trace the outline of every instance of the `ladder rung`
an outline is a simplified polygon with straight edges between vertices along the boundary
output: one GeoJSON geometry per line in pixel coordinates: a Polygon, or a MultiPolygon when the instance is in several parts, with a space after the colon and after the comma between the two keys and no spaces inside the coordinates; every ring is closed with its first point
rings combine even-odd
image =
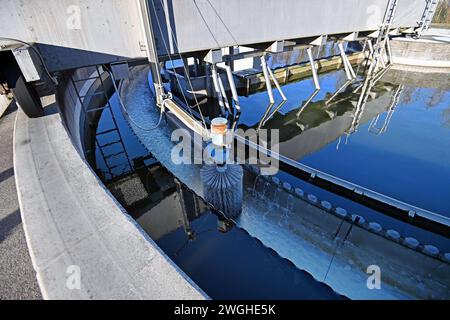
{"type": "Polygon", "coordinates": [[[101,91],[99,92],[98,92],[91,94],[83,95],[79,97],[81,98],[90,97],[99,95],[103,95],[106,94],[102,91],[101,91]]]}
{"type": "Polygon", "coordinates": [[[127,165],[128,167],[128,164],[116,164],[118,165],[114,165],[110,167],[108,167],[110,170],[123,166],[127,165]]]}
{"type": "Polygon", "coordinates": [[[133,168],[127,163],[119,163],[121,164],[114,165],[108,168],[111,169],[109,170],[114,169],[120,167],[126,168],[127,167],[133,168]]]}
{"type": "Polygon", "coordinates": [[[101,135],[109,133],[114,131],[118,131],[118,129],[114,128],[112,129],[105,130],[97,133],[95,134],[97,135],[101,135]]]}
{"type": "Polygon", "coordinates": [[[79,82],[91,80],[98,79],[100,78],[97,76],[95,77],[91,77],[79,79],[73,79],[74,82],[79,82]]]}
{"type": "Polygon", "coordinates": [[[106,108],[108,108],[108,106],[102,106],[104,107],[91,108],[85,111],[86,112],[88,113],[97,111],[102,110],[106,108]]]}
{"type": "Polygon", "coordinates": [[[104,148],[118,143],[121,143],[121,140],[116,140],[118,141],[115,141],[103,144],[104,145],[99,145],[100,148],[104,148]]]}
{"type": "Polygon", "coordinates": [[[113,157],[117,156],[121,154],[125,154],[125,151],[122,151],[118,152],[105,156],[104,159],[109,159],[113,157]]]}

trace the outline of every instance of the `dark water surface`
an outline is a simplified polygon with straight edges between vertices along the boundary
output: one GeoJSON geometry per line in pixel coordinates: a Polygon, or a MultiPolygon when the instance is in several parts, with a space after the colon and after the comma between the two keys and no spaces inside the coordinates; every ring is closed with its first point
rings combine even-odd
{"type": "MultiPolygon", "coordinates": [[[[322,89],[306,107],[305,102],[314,90],[311,79],[284,85],[283,89],[288,98],[287,103],[265,124],[265,128],[280,128],[280,153],[314,168],[425,209],[450,216],[450,96],[449,89],[421,87],[384,79],[376,85],[367,104],[355,121],[355,106],[359,96],[354,91],[358,83],[353,84],[328,103],[326,102],[345,80],[343,71],[320,75],[322,89]]],[[[105,148],[104,153],[118,155],[105,159],[97,146],[94,168],[112,193],[169,257],[211,297],[218,299],[341,299],[331,288],[317,281],[240,228],[226,223],[220,216],[183,186],[142,146],[130,128],[120,109],[117,96],[113,95],[110,101],[125,149],[118,143],[105,148]],[[182,202],[188,210],[182,210],[182,202]],[[114,169],[108,170],[107,165],[114,169]]],[[[334,204],[398,230],[403,234],[417,237],[422,242],[438,244],[444,250],[450,248],[448,239],[434,235],[396,220],[318,188],[280,171],[280,178],[334,204]]],[[[239,123],[242,128],[256,127],[269,100],[265,91],[241,98],[242,115],[239,123]]],[[[111,115],[106,109],[99,120],[97,131],[105,131],[113,126],[111,115]]],[[[116,132],[96,137],[101,146],[119,138],[116,132]]],[[[280,100],[278,93],[274,96],[280,100]]]]}
{"type": "MultiPolygon", "coordinates": [[[[157,243],[170,258],[196,283],[213,299],[339,299],[343,298],[326,285],[317,281],[308,273],[297,268],[289,261],[280,257],[276,252],[266,247],[259,241],[240,228],[226,223],[221,217],[187,189],[177,184],[173,176],[158,163],[140,143],[127,124],[120,110],[116,94],[110,101],[126,150],[123,154],[104,160],[98,147],[96,151],[96,169],[107,187],[128,212],[157,243]],[[110,167],[116,165],[112,176],[108,173],[107,162],[110,167]],[[183,212],[180,200],[182,198],[187,210],[183,212]]],[[[111,129],[113,125],[111,115],[107,109],[102,115],[98,124],[98,132],[111,129]]],[[[113,141],[117,138],[116,132],[98,138],[100,145],[113,141]]],[[[121,152],[121,145],[113,145],[103,152],[107,155],[121,152]]]]}

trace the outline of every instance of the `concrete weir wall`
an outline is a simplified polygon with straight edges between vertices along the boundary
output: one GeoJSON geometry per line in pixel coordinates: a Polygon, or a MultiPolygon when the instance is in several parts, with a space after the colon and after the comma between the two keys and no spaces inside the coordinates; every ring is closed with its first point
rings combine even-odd
{"type": "Polygon", "coordinates": [[[427,69],[423,71],[432,72],[450,72],[450,29],[428,29],[421,38],[417,39],[409,38],[396,38],[391,41],[391,49],[393,57],[393,63],[399,65],[404,65],[414,67],[421,67],[427,69]]]}
{"type": "MultiPolygon", "coordinates": [[[[246,177],[254,186],[251,197],[255,197],[255,201],[260,201],[260,194],[270,199],[278,190],[278,204],[282,207],[287,207],[289,200],[296,211],[289,216],[258,212],[256,220],[263,220],[277,230],[277,239],[247,223],[248,232],[279,253],[289,259],[300,268],[307,270],[316,278],[326,283],[338,292],[352,298],[363,299],[448,299],[450,295],[450,254],[440,252],[434,245],[420,243],[415,239],[407,236],[396,230],[383,228],[381,224],[374,221],[366,221],[362,216],[349,212],[311,194],[307,194],[301,188],[293,188],[290,184],[275,178],[261,176],[255,167],[247,166],[246,177]],[[370,266],[376,266],[382,271],[382,290],[368,290],[366,286],[366,272],[370,266]],[[295,254],[289,253],[289,237],[281,237],[286,230],[296,238],[295,254]],[[313,251],[313,247],[321,253],[313,259],[307,259],[313,251]],[[303,248],[302,242],[309,244],[303,248]],[[284,240],[278,242],[278,237],[284,240]]],[[[278,209],[272,208],[271,212],[278,209]]]]}
{"type": "MultiPolygon", "coordinates": [[[[16,121],[14,144],[14,168],[21,212],[27,243],[40,288],[45,299],[204,299],[209,297],[184,274],[140,228],[134,220],[128,216],[92,171],[80,153],[83,147],[81,127],[84,115],[73,101],[73,93],[70,83],[61,80],[56,101],[54,96],[43,97],[45,116],[30,120],[20,110],[16,121]]],[[[83,77],[86,73],[76,72],[74,77],[83,77]]]]}

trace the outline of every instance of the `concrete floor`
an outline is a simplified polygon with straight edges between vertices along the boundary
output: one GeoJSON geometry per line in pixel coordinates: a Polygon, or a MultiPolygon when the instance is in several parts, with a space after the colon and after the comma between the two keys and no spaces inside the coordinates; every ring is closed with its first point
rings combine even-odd
{"type": "Polygon", "coordinates": [[[23,230],[14,177],[13,154],[13,138],[14,124],[17,112],[17,107],[13,101],[8,109],[0,119],[0,300],[13,299],[42,299],[41,295],[32,265],[23,230]]]}

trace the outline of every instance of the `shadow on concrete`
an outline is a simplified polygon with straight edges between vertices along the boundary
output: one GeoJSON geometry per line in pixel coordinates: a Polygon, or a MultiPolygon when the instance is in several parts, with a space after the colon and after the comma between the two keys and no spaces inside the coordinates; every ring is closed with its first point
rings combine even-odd
{"type": "Polygon", "coordinates": [[[14,169],[13,167],[9,167],[11,168],[5,170],[0,173],[0,183],[1,183],[6,180],[13,176],[14,176],[14,169]]]}
{"type": "Polygon", "coordinates": [[[16,111],[18,107],[17,106],[15,102],[15,100],[12,100],[11,102],[5,111],[0,117],[1,118],[3,118],[12,113],[16,111]]]}
{"type": "Polygon", "coordinates": [[[12,230],[16,227],[21,223],[21,219],[20,210],[18,209],[9,214],[4,218],[0,220],[0,243],[8,237],[12,230]]]}
{"type": "Polygon", "coordinates": [[[50,104],[49,105],[44,107],[44,116],[52,115],[58,113],[58,108],[56,103],[54,102],[50,104]]]}

